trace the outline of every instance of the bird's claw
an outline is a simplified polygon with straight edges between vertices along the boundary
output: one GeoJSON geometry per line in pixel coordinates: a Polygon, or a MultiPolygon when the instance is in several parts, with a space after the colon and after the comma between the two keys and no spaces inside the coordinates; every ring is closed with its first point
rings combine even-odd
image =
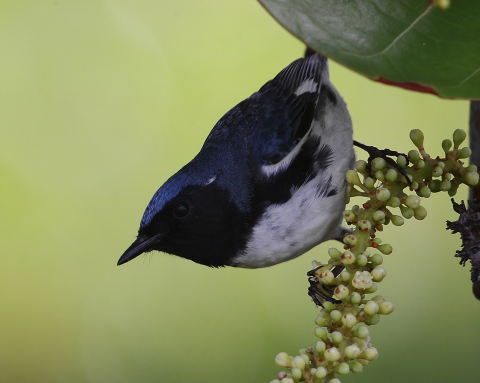
{"type": "Polygon", "coordinates": [[[381,150],[373,146],[366,145],[361,143],[357,141],[354,141],[354,145],[366,151],[369,155],[366,169],[369,174],[371,174],[371,162],[376,158],[381,158],[385,160],[388,164],[399,171],[405,178],[408,184],[411,185],[410,179],[404,168],[401,166],[391,158],[389,156],[399,157],[400,155],[406,158],[408,165],[408,156],[402,153],[388,149],[381,150]]]}
{"type": "MultiPolygon", "coordinates": [[[[315,272],[325,265],[320,265],[320,266],[307,272],[308,280],[310,284],[308,290],[308,294],[312,299],[316,306],[324,307],[323,303],[326,301],[330,302],[334,304],[341,304],[341,301],[333,298],[334,292],[320,281],[315,275],[315,272]]],[[[343,266],[336,266],[332,271],[335,277],[343,270],[343,266]]]]}

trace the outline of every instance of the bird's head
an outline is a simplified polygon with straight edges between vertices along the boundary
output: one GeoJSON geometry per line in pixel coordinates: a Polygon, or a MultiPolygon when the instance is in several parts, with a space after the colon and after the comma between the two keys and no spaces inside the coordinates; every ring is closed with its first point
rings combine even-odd
{"type": "Polygon", "coordinates": [[[222,172],[199,172],[197,167],[191,163],[182,169],[168,180],[155,194],[148,205],[142,218],[137,238],[119,259],[118,265],[128,262],[141,254],[155,250],[179,256],[207,266],[217,267],[227,265],[229,261],[246,242],[245,225],[245,216],[236,204],[228,187],[222,184],[222,172]]]}

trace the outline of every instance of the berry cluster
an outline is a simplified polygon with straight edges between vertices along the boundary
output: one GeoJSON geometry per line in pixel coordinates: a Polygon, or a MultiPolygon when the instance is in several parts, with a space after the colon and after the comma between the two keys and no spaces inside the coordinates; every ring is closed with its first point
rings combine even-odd
{"type": "Polygon", "coordinates": [[[322,307],[316,321],[315,336],[320,339],[314,344],[301,350],[296,357],[283,352],[276,356],[275,361],[278,366],[284,368],[271,383],[291,383],[296,382],[319,383],[341,383],[335,376],[361,372],[368,363],[377,359],[378,353],[371,343],[368,327],[379,323],[381,315],[393,313],[394,305],[379,295],[368,300],[367,295],[375,293],[380,282],[386,277],[386,270],[383,266],[383,256],[392,253],[392,246],[384,243],[376,236],[387,225],[402,226],[405,219],[413,218],[423,220],[428,214],[422,203],[422,198],[428,198],[433,193],[444,191],[453,196],[461,183],[476,186],[480,178],[474,165],[464,167],[462,161],[472,154],[469,148],[460,146],[467,136],[464,130],[455,130],[452,141],[448,139],[441,142],[445,156],[433,158],[423,148],[424,137],[420,129],[410,131],[410,138],[418,150],[411,150],[407,157],[400,155],[397,159],[397,166],[393,166],[383,158],[375,158],[369,166],[364,160],[357,161],[355,169],[347,172],[347,197],[362,197],[368,199],[361,207],[357,205],[344,212],[345,222],[355,228],[342,239],[345,245],[341,251],[334,248],[328,249],[329,259],[327,264],[313,263],[314,269],[308,274],[311,287],[309,291],[315,303],[322,307]]]}

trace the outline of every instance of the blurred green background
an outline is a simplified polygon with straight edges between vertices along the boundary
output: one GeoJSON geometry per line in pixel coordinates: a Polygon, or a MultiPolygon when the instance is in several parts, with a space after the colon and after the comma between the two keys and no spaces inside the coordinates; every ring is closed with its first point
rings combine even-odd
{"type": "MultiPolygon", "coordinates": [[[[290,262],[262,270],[211,269],[161,253],[142,256],[121,267],[115,266],[118,258],[135,237],[144,208],[159,186],[197,153],[214,123],[227,111],[303,53],[303,45],[281,28],[255,1],[126,1],[3,0],[0,4],[0,243],[1,249],[0,382],[269,382],[279,371],[273,359],[280,350],[291,354],[314,342],[314,320],[318,311],[306,294],[306,273],[313,259],[325,260],[329,242],[290,262]]],[[[436,195],[425,203],[430,215],[422,222],[408,221],[402,228],[387,227],[381,238],[394,246],[394,253],[384,261],[389,274],[378,291],[396,304],[396,311],[371,330],[373,342],[381,356],[358,376],[346,376],[341,382],[423,382],[478,381],[479,327],[480,304],[470,294],[469,269],[460,267],[452,255],[460,245],[459,237],[445,232],[445,220],[455,218],[447,195],[436,195]]],[[[468,128],[468,101],[449,101],[376,84],[331,62],[331,78],[347,102],[353,118],[356,140],[403,151],[409,151],[408,131],[417,127],[425,131],[427,150],[440,154],[440,143],[456,128],[468,128]]],[[[462,189],[457,199],[466,198],[466,189],[462,189]]]]}

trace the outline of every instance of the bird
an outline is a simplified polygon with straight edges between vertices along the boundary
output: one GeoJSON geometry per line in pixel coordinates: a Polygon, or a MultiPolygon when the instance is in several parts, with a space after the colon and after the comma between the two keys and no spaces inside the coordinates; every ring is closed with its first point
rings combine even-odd
{"type": "Polygon", "coordinates": [[[332,239],[341,240],[347,231],[341,224],[345,203],[346,186],[345,173],[355,165],[352,124],[345,102],[330,81],[327,57],[307,49],[305,57],[295,60],[252,95],[231,109],[215,124],[199,153],[187,164],[165,182],[154,195],[146,208],[140,223],[137,238],[118,260],[119,266],[144,253],[158,251],[182,257],[209,267],[224,267],[261,268],[275,265],[298,257],[322,242],[332,239]]]}

